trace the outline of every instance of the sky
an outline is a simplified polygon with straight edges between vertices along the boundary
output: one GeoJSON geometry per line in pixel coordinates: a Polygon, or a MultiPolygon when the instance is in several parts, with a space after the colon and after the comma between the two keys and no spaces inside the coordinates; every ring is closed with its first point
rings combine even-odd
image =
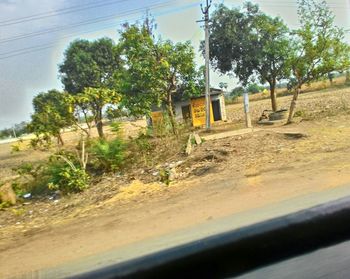
{"type": "MultiPolygon", "coordinates": [[[[36,94],[52,89],[63,89],[58,74],[58,66],[63,60],[63,52],[72,40],[80,38],[92,40],[107,36],[117,41],[119,27],[124,21],[134,22],[143,18],[147,10],[155,17],[157,25],[156,33],[164,39],[170,39],[177,42],[190,40],[196,52],[196,61],[198,65],[203,65],[204,61],[198,50],[200,41],[204,38],[204,32],[201,23],[195,22],[203,17],[199,6],[206,0],[75,0],[0,0],[0,129],[11,126],[22,121],[28,121],[32,112],[32,99],[36,94]]],[[[280,16],[290,28],[298,28],[296,0],[257,0],[252,2],[258,3],[262,11],[273,16],[280,16]]],[[[336,25],[350,30],[350,0],[326,0],[335,15],[336,25]]],[[[238,85],[235,78],[221,75],[211,70],[211,87],[217,87],[220,82],[227,82],[230,89],[238,85]]],[[[229,7],[236,7],[242,5],[242,0],[213,0],[211,11],[215,10],[215,5],[223,3],[229,7]]],[[[350,32],[345,39],[350,42],[350,32]]]]}

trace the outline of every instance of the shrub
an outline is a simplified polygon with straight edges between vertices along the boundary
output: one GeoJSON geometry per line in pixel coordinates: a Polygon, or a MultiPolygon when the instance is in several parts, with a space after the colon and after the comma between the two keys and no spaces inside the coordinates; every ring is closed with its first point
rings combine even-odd
{"type": "Polygon", "coordinates": [[[85,189],[88,185],[89,181],[89,177],[84,168],[82,168],[75,155],[69,152],[62,151],[51,156],[49,160],[43,163],[34,165],[29,163],[23,164],[16,169],[16,172],[22,177],[12,183],[16,194],[21,195],[28,192],[35,194],[44,194],[52,190],[59,190],[64,194],[79,192],[85,189]]]}
{"type": "Polygon", "coordinates": [[[93,143],[90,148],[90,151],[94,158],[94,162],[97,167],[106,171],[115,171],[122,166],[124,160],[125,146],[122,140],[118,138],[109,141],[104,139],[101,139],[93,143]]]}
{"type": "Polygon", "coordinates": [[[48,187],[51,190],[59,190],[65,194],[83,191],[87,186],[89,181],[89,177],[87,173],[82,169],[73,165],[59,162],[60,163],[54,163],[49,165],[47,171],[48,176],[49,174],[48,187]]]}

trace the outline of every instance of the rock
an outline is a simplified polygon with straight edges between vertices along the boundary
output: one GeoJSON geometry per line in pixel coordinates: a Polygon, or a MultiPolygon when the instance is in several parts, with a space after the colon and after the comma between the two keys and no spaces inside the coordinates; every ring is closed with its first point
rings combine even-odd
{"type": "Polygon", "coordinates": [[[183,161],[179,161],[175,163],[175,167],[177,167],[181,165],[182,163],[183,165],[183,161]]]}
{"type": "Polygon", "coordinates": [[[178,176],[177,171],[176,173],[176,169],[170,169],[169,172],[169,179],[170,181],[174,181],[178,176]]]}
{"type": "Polygon", "coordinates": [[[15,192],[14,192],[10,182],[7,183],[0,187],[0,202],[3,202],[8,203],[12,205],[16,204],[16,196],[15,192]]]}
{"type": "Polygon", "coordinates": [[[200,145],[202,143],[202,139],[200,137],[197,133],[194,133],[194,138],[197,145],[200,145]]]}
{"type": "Polygon", "coordinates": [[[31,198],[31,193],[27,193],[23,195],[23,198],[27,199],[31,198]]]}

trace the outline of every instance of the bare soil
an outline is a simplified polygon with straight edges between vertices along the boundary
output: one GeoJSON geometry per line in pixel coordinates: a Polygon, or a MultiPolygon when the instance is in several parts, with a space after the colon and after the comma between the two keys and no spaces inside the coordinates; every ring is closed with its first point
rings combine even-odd
{"type": "MultiPolygon", "coordinates": [[[[186,157],[182,154],[169,159],[168,163],[183,161],[177,168],[178,179],[167,186],[158,182],[146,183],[141,182],[143,172],[130,184],[130,176],[119,174],[103,177],[83,193],[51,200],[47,197],[4,210],[0,212],[0,279],[54,266],[131,243],[232,214],[298,196],[321,191],[350,182],[350,116],[347,105],[350,99],[350,89],[342,89],[336,92],[310,93],[302,95],[298,104],[299,109],[311,108],[315,112],[305,121],[298,124],[276,127],[263,127],[260,131],[249,134],[205,142],[196,148],[190,156],[186,157]]],[[[0,168],[5,168],[9,165],[15,165],[24,157],[7,155],[1,150],[5,147],[0,145],[0,168]]],[[[262,110],[269,107],[269,100],[251,102],[253,118],[257,118],[262,110]]],[[[227,108],[228,115],[235,126],[239,122],[241,105],[232,105],[227,108]]],[[[39,160],[41,155],[28,151],[25,156],[32,160],[39,160]]],[[[278,98],[281,106],[289,101],[290,97],[278,98]]]]}

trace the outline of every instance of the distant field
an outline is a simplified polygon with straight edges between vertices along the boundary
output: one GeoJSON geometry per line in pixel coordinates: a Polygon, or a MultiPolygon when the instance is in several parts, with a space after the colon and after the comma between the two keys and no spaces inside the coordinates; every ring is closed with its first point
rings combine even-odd
{"type": "MultiPolygon", "coordinates": [[[[329,80],[325,80],[314,82],[309,85],[304,85],[302,88],[302,93],[310,92],[328,89],[331,90],[332,88],[335,89],[344,85],[345,81],[345,76],[343,76],[335,78],[332,84],[330,84],[329,80]]],[[[250,101],[253,101],[265,99],[269,99],[269,93],[265,94],[264,95],[261,91],[260,93],[253,94],[249,96],[250,101]]],[[[277,97],[281,96],[292,95],[292,92],[288,92],[286,88],[277,88],[276,91],[277,97]]],[[[233,102],[236,103],[242,103],[243,101],[243,97],[239,97],[233,102]]]]}

